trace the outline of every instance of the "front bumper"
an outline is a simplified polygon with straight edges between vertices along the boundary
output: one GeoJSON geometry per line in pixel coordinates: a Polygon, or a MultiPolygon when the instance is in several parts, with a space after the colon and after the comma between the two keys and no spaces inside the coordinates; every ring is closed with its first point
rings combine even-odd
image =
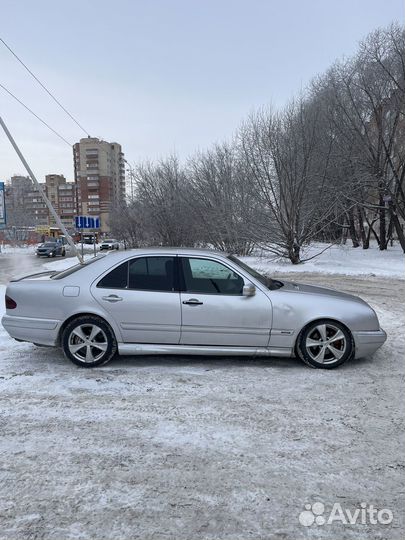
{"type": "Polygon", "coordinates": [[[18,340],[36,343],[43,345],[55,346],[57,344],[59,329],[62,321],[57,320],[12,316],[4,314],[1,323],[10,336],[18,340]]]}
{"type": "Polygon", "coordinates": [[[361,358],[372,354],[386,342],[387,336],[386,332],[381,328],[377,331],[365,331],[353,332],[353,336],[355,344],[355,358],[361,358]]]}

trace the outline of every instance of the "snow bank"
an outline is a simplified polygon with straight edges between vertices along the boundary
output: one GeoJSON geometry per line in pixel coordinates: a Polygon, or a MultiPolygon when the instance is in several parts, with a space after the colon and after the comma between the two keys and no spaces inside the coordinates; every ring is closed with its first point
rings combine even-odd
{"type": "Polygon", "coordinates": [[[0,253],[5,254],[35,254],[36,246],[37,248],[38,244],[29,245],[17,246],[12,246],[8,244],[1,244],[0,247],[0,253]]]}
{"type": "Polygon", "coordinates": [[[246,257],[241,257],[245,262],[260,272],[268,274],[279,273],[311,273],[353,275],[365,275],[387,277],[393,277],[405,280],[405,257],[399,245],[392,247],[385,251],[380,251],[376,245],[371,246],[368,250],[341,245],[328,247],[328,244],[316,243],[305,250],[302,258],[309,258],[324,250],[318,257],[298,265],[292,265],[290,261],[264,252],[262,256],[246,257]]]}
{"type": "MultiPolygon", "coordinates": [[[[56,261],[48,262],[44,262],[43,265],[46,270],[59,271],[69,268],[78,264],[79,260],[75,257],[64,259],[60,259],[56,261]]],[[[87,260],[93,258],[94,254],[84,254],[84,260],[87,260]]]]}

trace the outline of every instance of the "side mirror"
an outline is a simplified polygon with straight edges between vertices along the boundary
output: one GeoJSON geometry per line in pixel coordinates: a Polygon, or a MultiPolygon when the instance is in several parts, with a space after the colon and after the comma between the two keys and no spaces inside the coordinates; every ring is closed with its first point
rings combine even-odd
{"type": "Polygon", "coordinates": [[[243,296],[248,296],[246,297],[253,296],[254,296],[256,291],[256,287],[252,283],[248,283],[243,286],[243,296]]]}

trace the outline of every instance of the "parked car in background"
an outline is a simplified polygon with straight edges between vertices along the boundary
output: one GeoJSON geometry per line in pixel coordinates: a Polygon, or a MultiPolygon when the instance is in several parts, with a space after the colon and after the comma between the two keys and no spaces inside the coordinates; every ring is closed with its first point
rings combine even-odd
{"type": "Polygon", "coordinates": [[[119,250],[119,243],[117,240],[113,239],[106,239],[104,240],[103,240],[100,246],[100,251],[105,250],[119,250]]]}
{"type": "Polygon", "coordinates": [[[45,256],[50,257],[54,257],[58,255],[65,257],[66,253],[65,245],[60,241],[48,241],[39,245],[36,250],[36,254],[38,257],[45,256]]]}
{"type": "Polygon", "coordinates": [[[17,340],[62,348],[66,357],[79,366],[92,367],[107,363],[117,352],[122,355],[169,354],[246,356],[297,356],[312,367],[332,369],[348,360],[372,354],[386,341],[386,333],[380,327],[376,312],[362,299],[340,291],[268,278],[260,274],[232,255],[207,250],[164,248],[135,249],[99,256],[60,272],[44,272],[12,280],[5,291],[6,313],[1,321],[7,332],[17,340]]]}

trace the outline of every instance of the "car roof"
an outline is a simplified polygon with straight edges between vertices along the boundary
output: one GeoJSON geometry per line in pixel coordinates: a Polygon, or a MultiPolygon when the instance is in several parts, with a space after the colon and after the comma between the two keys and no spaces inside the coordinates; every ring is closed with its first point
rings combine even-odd
{"type": "Polygon", "coordinates": [[[140,253],[144,252],[149,254],[152,253],[172,253],[176,255],[187,255],[189,254],[194,255],[198,254],[203,255],[221,255],[222,258],[228,254],[223,251],[219,251],[215,249],[189,247],[172,247],[159,246],[155,247],[151,247],[131,249],[130,251],[138,252],[140,253]]]}
{"type": "Polygon", "coordinates": [[[114,258],[118,260],[127,258],[132,255],[190,255],[194,256],[199,255],[205,256],[210,255],[214,255],[222,257],[227,257],[227,253],[211,249],[176,247],[147,247],[143,248],[139,248],[123,250],[108,254],[110,262],[114,258]]]}

